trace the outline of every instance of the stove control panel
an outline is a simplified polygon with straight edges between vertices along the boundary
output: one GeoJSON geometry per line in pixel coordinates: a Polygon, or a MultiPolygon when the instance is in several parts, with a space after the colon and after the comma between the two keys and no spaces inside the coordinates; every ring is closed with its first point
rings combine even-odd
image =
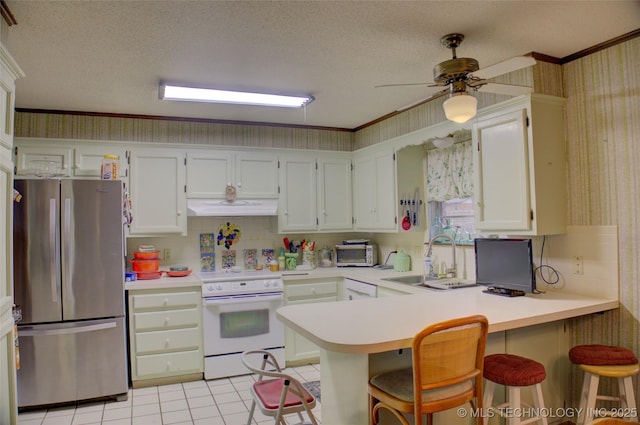
{"type": "Polygon", "coordinates": [[[271,279],[239,280],[229,281],[203,282],[202,293],[203,297],[212,296],[247,294],[253,294],[269,292],[279,292],[283,291],[283,281],[279,278],[275,278],[271,279]]]}

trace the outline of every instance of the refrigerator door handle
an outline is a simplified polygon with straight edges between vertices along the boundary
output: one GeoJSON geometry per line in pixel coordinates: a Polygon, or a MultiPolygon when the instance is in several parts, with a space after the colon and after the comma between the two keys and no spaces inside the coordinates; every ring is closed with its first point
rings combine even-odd
{"type": "Polygon", "coordinates": [[[62,247],[63,263],[65,267],[63,269],[65,273],[64,280],[63,280],[67,296],[73,295],[71,277],[72,272],[71,257],[71,198],[65,198],[64,201],[63,217],[64,221],[63,226],[64,237],[62,247]]]}
{"type": "MultiPolygon", "coordinates": [[[[49,246],[51,254],[57,252],[57,244],[56,229],[57,231],[56,217],[57,207],[55,198],[50,198],[49,207],[49,246]]],[[[58,302],[59,295],[57,291],[57,284],[60,273],[60,258],[56,255],[50,257],[50,266],[49,264],[50,276],[51,292],[52,302],[58,302]]]]}
{"type": "Polygon", "coordinates": [[[18,328],[18,336],[46,336],[55,335],[74,334],[114,328],[118,325],[116,321],[114,321],[104,323],[88,325],[82,325],[69,327],[50,329],[38,329],[34,327],[27,327],[26,329],[18,328]]]}

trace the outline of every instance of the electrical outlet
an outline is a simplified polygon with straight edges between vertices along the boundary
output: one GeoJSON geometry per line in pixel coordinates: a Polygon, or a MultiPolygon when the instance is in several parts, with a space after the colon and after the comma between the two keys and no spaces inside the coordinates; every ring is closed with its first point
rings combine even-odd
{"type": "Polygon", "coordinates": [[[171,249],[169,248],[165,248],[163,252],[163,261],[165,261],[166,262],[171,260],[171,249]]]}
{"type": "Polygon", "coordinates": [[[581,275],[584,274],[584,261],[583,256],[574,256],[573,259],[573,273],[581,275]]]}

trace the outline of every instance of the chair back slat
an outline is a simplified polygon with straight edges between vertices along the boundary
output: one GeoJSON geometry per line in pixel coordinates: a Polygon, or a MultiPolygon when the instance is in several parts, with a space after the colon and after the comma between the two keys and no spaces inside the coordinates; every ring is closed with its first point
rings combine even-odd
{"type": "Polygon", "coordinates": [[[414,337],[412,346],[413,354],[414,414],[419,417],[423,413],[429,413],[453,407],[465,401],[476,401],[476,407],[482,407],[482,375],[484,355],[488,330],[488,322],[485,316],[477,315],[442,322],[426,327],[414,337]]]}
{"type": "Polygon", "coordinates": [[[447,381],[460,382],[464,379],[468,379],[468,375],[477,371],[477,353],[482,330],[480,324],[436,333],[425,336],[421,341],[417,352],[420,376],[424,389],[428,389],[437,384],[441,386],[447,381]]]}

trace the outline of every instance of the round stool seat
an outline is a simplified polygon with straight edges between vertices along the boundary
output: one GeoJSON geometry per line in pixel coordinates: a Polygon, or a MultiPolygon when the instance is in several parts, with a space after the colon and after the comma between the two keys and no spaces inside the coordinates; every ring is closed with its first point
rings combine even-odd
{"type": "Polygon", "coordinates": [[[615,378],[621,378],[638,374],[640,370],[640,365],[636,364],[626,365],[606,365],[602,366],[598,365],[591,365],[579,364],[580,368],[588,372],[601,376],[615,378]]]}
{"type": "Polygon", "coordinates": [[[638,360],[632,350],[623,347],[603,345],[593,344],[595,345],[581,345],[571,348],[569,352],[569,358],[574,364],[587,365],[624,365],[637,364],[638,360]]]}
{"type": "Polygon", "coordinates": [[[528,386],[537,384],[543,381],[547,375],[543,365],[533,360],[520,356],[509,354],[494,354],[485,357],[483,375],[486,379],[505,386],[528,386]]]}

